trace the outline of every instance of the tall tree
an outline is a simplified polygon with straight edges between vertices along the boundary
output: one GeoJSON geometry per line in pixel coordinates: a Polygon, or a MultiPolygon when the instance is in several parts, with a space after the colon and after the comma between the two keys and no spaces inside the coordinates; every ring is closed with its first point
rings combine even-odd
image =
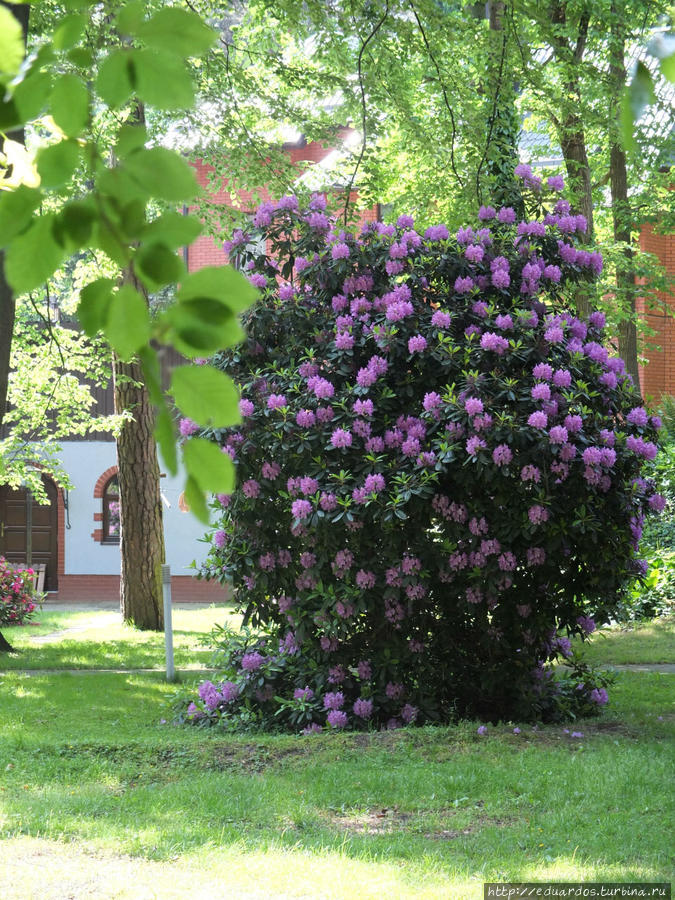
{"type": "MultiPolygon", "coordinates": [[[[632,244],[632,222],[633,216],[628,193],[628,180],[626,152],[621,142],[618,113],[612,130],[610,152],[610,181],[613,235],[616,243],[621,245],[620,258],[616,270],[617,291],[624,310],[625,317],[619,326],[619,354],[626,361],[627,369],[635,383],[639,385],[637,329],[636,324],[634,250],[632,244]]],[[[609,59],[609,79],[614,108],[618,111],[627,80],[625,61],[626,27],[616,0],[611,1],[611,23],[609,59]]]]}

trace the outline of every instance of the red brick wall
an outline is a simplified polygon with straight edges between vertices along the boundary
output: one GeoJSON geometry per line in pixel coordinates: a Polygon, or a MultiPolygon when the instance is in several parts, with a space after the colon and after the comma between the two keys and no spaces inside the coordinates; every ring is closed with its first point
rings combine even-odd
{"type": "MultiPolygon", "coordinates": [[[[119,601],[120,579],[118,575],[65,575],[59,574],[58,591],[48,594],[48,602],[71,603],[94,603],[100,601],[119,601]]],[[[219,603],[226,602],[230,597],[229,591],[215,582],[200,581],[190,576],[175,576],[171,576],[172,603],[183,603],[198,602],[219,603]]]]}
{"type": "MultiPolygon", "coordinates": [[[[657,345],[658,349],[648,350],[645,355],[649,358],[648,364],[640,371],[640,385],[643,396],[658,401],[663,394],[675,395],[675,295],[658,292],[659,305],[652,305],[646,310],[644,300],[638,300],[637,310],[647,324],[655,333],[652,337],[648,338],[648,343],[657,345]]],[[[652,225],[645,225],[642,229],[640,239],[641,248],[657,256],[670,275],[675,276],[675,234],[664,235],[655,233],[652,225]]]]}
{"type": "MultiPolygon", "coordinates": [[[[207,265],[221,265],[227,262],[221,243],[206,235],[201,235],[188,249],[188,271],[195,271],[207,265]]],[[[289,155],[291,162],[298,167],[298,176],[308,167],[304,163],[318,163],[335,149],[317,142],[305,143],[301,142],[296,145],[288,145],[284,148],[289,155]]],[[[219,190],[211,194],[211,201],[226,206],[233,206],[227,182],[224,178],[219,190]]],[[[212,168],[199,160],[194,163],[198,182],[203,187],[207,187],[212,168]]],[[[237,194],[240,208],[253,210],[252,192],[241,190],[237,194]]],[[[378,206],[360,212],[359,225],[378,219],[378,206]]],[[[267,188],[262,188],[260,193],[262,202],[271,199],[267,188]]],[[[352,191],[350,195],[350,205],[355,205],[358,199],[358,191],[352,191]]],[[[347,135],[351,129],[345,129],[341,132],[340,137],[347,135]]]]}

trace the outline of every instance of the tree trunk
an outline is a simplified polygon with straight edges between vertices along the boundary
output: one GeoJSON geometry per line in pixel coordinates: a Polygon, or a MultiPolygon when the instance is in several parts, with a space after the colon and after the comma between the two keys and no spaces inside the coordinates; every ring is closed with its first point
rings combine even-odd
{"type": "MultiPolygon", "coordinates": [[[[5,256],[4,251],[0,249],[0,429],[3,423],[7,407],[7,397],[13,332],[15,317],[16,299],[11,288],[7,282],[4,273],[4,264],[5,256]]],[[[14,4],[1,2],[0,5],[7,8],[21,24],[25,42],[27,38],[30,9],[29,4],[14,4]]],[[[13,648],[0,632],[0,652],[12,652],[13,648]]],[[[22,130],[8,133],[7,138],[24,143],[24,131],[22,130]]]]}
{"type": "MultiPolygon", "coordinates": [[[[0,249],[0,428],[6,413],[7,395],[12,342],[15,313],[15,298],[11,289],[4,276],[4,251],[0,249]]],[[[27,41],[30,8],[30,4],[15,4],[0,2],[0,6],[6,7],[20,23],[23,29],[24,41],[27,41]]],[[[24,130],[20,130],[7,133],[7,138],[24,143],[24,130]]]]}
{"type": "MultiPolygon", "coordinates": [[[[587,230],[580,238],[588,244],[593,240],[594,230],[591,176],[587,153],[583,121],[577,111],[581,101],[581,91],[577,67],[581,63],[585,51],[590,15],[587,11],[582,12],[579,19],[575,44],[571,46],[561,29],[567,25],[568,0],[552,0],[550,7],[550,20],[554,27],[560,26],[560,30],[552,31],[552,42],[556,58],[562,70],[564,100],[561,113],[556,118],[556,124],[567,175],[576,200],[572,210],[584,216],[587,223],[587,230]]],[[[586,319],[591,311],[588,294],[581,289],[576,297],[577,314],[586,319]]]]}
{"type": "Polygon", "coordinates": [[[4,637],[0,632],[0,653],[5,652],[14,652],[14,649],[4,637]]]}
{"type": "MultiPolygon", "coordinates": [[[[635,295],[635,275],[631,234],[631,211],[628,194],[626,155],[620,143],[617,122],[613,131],[614,136],[610,152],[610,183],[614,240],[623,244],[622,261],[617,267],[616,280],[618,297],[626,317],[621,322],[619,328],[619,355],[624,359],[628,373],[632,376],[635,385],[639,388],[639,377],[635,295]]],[[[625,53],[625,30],[615,0],[611,10],[612,16],[610,58],[610,71],[613,101],[618,107],[622,91],[626,84],[625,53]]]]}
{"type": "Polygon", "coordinates": [[[162,580],[161,567],[164,561],[164,547],[159,468],[153,431],[155,414],[145,387],[140,363],[124,363],[115,357],[113,363],[115,412],[132,411],[133,420],[125,422],[117,441],[118,476],[120,496],[121,528],[121,567],[120,600],[123,619],[143,629],[161,630],[163,626],[162,580]]]}
{"type": "Polygon", "coordinates": [[[520,121],[515,105],[516,93],[513,75],[508,57],[508,38],[504,24],[505,0],[490,0],[487,5],[489,27],[488,48],[489,54],[487,66],[488,142],[485,153],[486,170],[490,181],[492,200],[499,206],[512,206],[522,218],[525,211],[520,186],[514,174],[514,170],[519,161],[518,144],[520,121]]]}

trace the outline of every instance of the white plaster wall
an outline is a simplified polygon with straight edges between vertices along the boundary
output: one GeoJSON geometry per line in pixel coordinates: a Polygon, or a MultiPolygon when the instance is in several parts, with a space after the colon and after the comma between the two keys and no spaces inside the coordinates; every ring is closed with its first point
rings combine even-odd
{"type": "MultiPolygon", "coordinates": [[[[102,511],[101,500],[93,497],[96,482],[102,473],[116,464],[116,445],[111,442],[67,442],[62,445],[61,459],[73,485],[69,492],[69,511],[70,529],[65,529],[65,575],[92,574],[120,574],[119,546],[102,544],[92,539],[92,532],[102,524],[94,521],[94,513],[102,511]]],[[[205,558],[208,547],[199,541],[207,529],[190,514],[179,511],[178,499],[183,487],[183,475],[180,471],[175,478],[167,476],[161,479],[161,490],[171,507],[163,503],[163,511],[167,560],[173,575],[192,575],[190,564],[195,559],[198,565],[205,558]]]]}

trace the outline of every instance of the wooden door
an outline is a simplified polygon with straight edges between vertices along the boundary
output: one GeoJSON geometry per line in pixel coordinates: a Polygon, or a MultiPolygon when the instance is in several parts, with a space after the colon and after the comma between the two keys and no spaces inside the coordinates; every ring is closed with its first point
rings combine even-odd
{"type": "Polygon", "coordinates": [[[50,479],[43,479],[49,503],[41,506],[24,488],[12,489],[6,486],[0,487],[0,554],[13,564],[27,565],[30,557],[30,565],[46,564],[45,590],[54,591],[58,588],[57,566],[58,562],[58,550],[57,488],[50,479]]]}

